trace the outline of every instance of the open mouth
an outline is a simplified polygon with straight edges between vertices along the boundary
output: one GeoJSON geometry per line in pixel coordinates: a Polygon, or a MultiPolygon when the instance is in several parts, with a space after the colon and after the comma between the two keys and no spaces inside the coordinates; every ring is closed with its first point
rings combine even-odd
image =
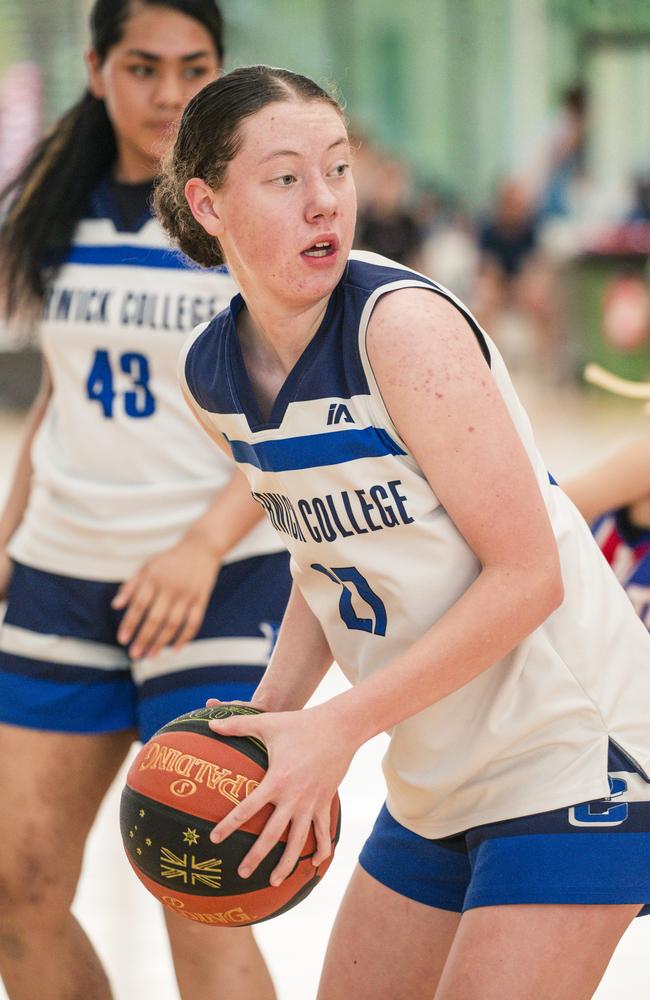
{"type": "Polygon", "coordinates": [[[334,253],[336,248],[332,242],[326,241],[319,241],[303,252],[303,255],[314,258],[324,257],[334,253]]]}

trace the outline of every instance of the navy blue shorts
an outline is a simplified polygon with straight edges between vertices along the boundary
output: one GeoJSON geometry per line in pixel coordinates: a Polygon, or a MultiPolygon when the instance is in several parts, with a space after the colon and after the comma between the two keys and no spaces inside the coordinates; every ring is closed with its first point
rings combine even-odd
{"type": "Polygon", "coordinates": [[[650,914],[650,783],[617,748],[611,745],[608,764],[611,798],[472,828],[463,833],[438,840],[424,838],[399,825],[384,806],[360,855],[360,864],[373,878],[398,893],[423,904],[459,913],[476,907],[515,904],[645,904],[641,914],[650,914]]]}
{"type": "Polygon", "coordinates": [[[125,648],[117,642],[117,632],[124,612],[113,611],[110,603],[120,585],[58,575],[16,564],[11,580],[5,617],[0,629],[0,722],[46,730],[92,734],[133,728],[143,742],[170,719],[203,705],[207,698],[248,700],[259,682],[268,661],[287,602],[291,585],[288,553],[282,552],[242,560],[222,566],[198,635],[177,653],[169,647],[153,658],[131,661],[125,648]]]}

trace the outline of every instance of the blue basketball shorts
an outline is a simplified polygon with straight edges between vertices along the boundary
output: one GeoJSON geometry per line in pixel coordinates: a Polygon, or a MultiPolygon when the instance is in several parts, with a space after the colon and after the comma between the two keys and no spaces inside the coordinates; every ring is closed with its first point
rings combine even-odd
{"type": "Polygon", "coordinates": [[[403,896],[432,907],[460,913],[476,907],[521,904],[645,904],[639,915],[650,914],[650,782],[617,747],[610,744],[608,767],[611,793],[610,798],[472,828],[463,833],[437,840],[424,838],[401,826],[384,806],[358,860],[365,871],[378,881],[403,896]]]}
{"type": "Polygon", "coordinates": [[[264,672],[287,603],[291,585],[288,553],[280,552],[241,560],[222,566],[201,627],[195,638],[180,650],[165,649],[155,657],[131,661],[125,648],[117,642],[117,632],[124,613],[112,610],[111,602],[120,584],[85,580],[45,572],[15,563],[7,600],[6,613],[0,629],[0,722],[31,728],[74,733],[100,733],[133,728],[143,742],[171,718],[204,705],[209,696],[224,700],[249,700],[264,672]]]}

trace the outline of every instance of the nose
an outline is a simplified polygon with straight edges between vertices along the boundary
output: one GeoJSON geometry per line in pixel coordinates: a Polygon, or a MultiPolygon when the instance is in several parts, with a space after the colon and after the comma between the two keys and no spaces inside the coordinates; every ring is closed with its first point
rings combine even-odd
{"type": "Polygon", "coordinates": [[[156,105],[161,108],[179,110],[183,108],[186,100],[185,91],[182,81],[175,72],[168,72],[161,75],[158,82],[154,97],[156,105]]]}
{"type": "Polygon", "coordinates": [[[336,214],[338,203],[336,195],[326,180],[320,175],[312,180],[309,186],[306,207],[306,215],[309,220],[315,220],[319,218],[330,218],[336,214]]]}

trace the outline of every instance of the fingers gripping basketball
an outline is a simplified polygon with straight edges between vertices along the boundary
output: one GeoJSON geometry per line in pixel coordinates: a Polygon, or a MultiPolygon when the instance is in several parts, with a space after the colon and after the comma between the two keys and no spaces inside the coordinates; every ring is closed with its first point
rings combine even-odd
{"type": "Polygon", "coordinates": [[[265,805],[220,844],[211,843],[210,833],[216,823],[250,797],[264,777],[268,761],[265,745],[254,737],[218,735],[210,730],[209,720],[258,713],[249,706],[220,704],[185,714],[164,726],[141,749],[130,768],[122,796],[120,822],[125,851],[136,875],[151,893],[179,915],[204,924],[236,926],[258,922],[291,908],[312,891],[329,866],[340,829],[340,807],[337,795],[331,803],[329,834],[333,852],[316,868],[313,863],[317,843],[313,828],[309,828],[296,866],[280,886],[271,886],[269,880],[283,853],[292,831],[280,831],[280,839],[248,878],[241,878],[236,871],[273,814],[273,805],[265,805]]]}

